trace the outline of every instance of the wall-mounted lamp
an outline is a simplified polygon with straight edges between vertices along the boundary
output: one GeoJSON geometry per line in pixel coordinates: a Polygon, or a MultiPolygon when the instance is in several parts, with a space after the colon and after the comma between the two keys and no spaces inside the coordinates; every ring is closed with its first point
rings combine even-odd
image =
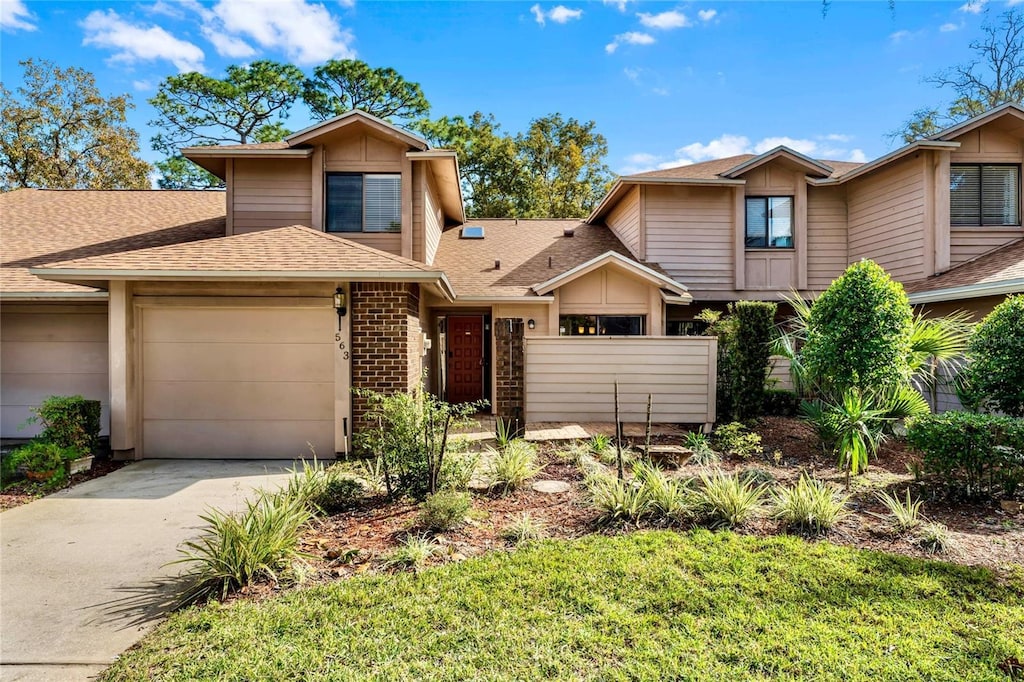
{"type": "Polygon", "coordinates": [[[341,331],[341,321],[347,312],[347,301],[345,292],[339,286],[336,290],[333,296],[333,301],[338,317],[338,330],[341,331]]]}
{"type": "Polygon", "coordinates": [[[534,319],[529,319],[527,324],[528,328],[528,329],[533,330],[536,328],[536,323],[534,319]]]}

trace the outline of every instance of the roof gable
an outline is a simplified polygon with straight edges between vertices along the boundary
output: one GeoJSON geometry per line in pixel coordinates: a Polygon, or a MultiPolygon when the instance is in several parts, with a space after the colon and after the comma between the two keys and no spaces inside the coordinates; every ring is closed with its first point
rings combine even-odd
{"type": "Polygon", "coordinates": [[[979,127],[1001,118],[1012,117],[1024,124],[1024,107],[1014,102],[1007,102],[970,119],[949,127],[927,139],[941,141],[949,141],[979,127]]]}
{"type": "Polygon", "coordinates": [[[421,151],[429,150],[429,144],[425,139],[389,122],[358,109],[354,109],[332,118],[315,124],[286,137],[285,140],[291,148],[309,142],[319,137],[336,131],[352,125],[363,125],[372,129],[390,139],[396,140],[421,151]]]}
{"type": "Polygon", "coordinates": [[[571,282],[606,266],[614,267],[625,271],[645,281],[653,286],[668,290],[681,297],[688,297],[687,288],[668,277],[653,270],[616,252],[609,251],[534,286],[533,290],[539,295],[545,295],[571,282]]]}
{"type": "Polygon", "coordinates": [[[773,161],[782,160],[811,176],[822,178],[831,176],[834,171],[832,167],[787,147],[780,145],[762,154],[752,157],[721,173],[723,177],[734,178],[773,161]]]}

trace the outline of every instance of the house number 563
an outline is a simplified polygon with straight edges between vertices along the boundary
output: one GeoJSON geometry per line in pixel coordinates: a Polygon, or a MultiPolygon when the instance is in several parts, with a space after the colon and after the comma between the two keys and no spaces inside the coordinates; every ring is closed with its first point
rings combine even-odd
{"type": "Polygon", "coordinates": [[[335,339],[338,343],[339,350],[343,351],[342,358],[346,361],[350,359],[350,353],[346,349],[346,343],[342,339],[342,335],[336,332],[335,339]]]}

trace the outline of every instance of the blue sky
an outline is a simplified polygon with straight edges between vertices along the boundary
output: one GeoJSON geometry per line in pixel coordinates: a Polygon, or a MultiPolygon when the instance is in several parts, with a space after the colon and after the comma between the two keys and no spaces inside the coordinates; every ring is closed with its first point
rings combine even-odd
{"type": "MultiPolygon", "coordinates": [[[[21,59],[37,57],[92,70],[105,93],[132,93],[137,106],[129,122],[141,132],[145,159],[158,158],[148,149],[153,113],[146,100],[165,76],[194,69],[217,75],[229,64],[264,58],[292,61],[307,70],[331,57],[357,57],[374,66],[390,66],[423,86],[436,116],[492,112],[507,132],[523,131],[531,119],[553,112],[595,122],[609,142],[608,163],[615,172],[626,173],[770,148],[782,142],[818,158],[861,160],[878,157],[896,145],[885,137],[919,107],[944,102],[946,95],[920,79],[972,57],[967,45],[979,35],[982,21],[996,19],[1008,6],[983,0],[949,3],[897,0],[892,11],[885,2],[833,2],[824,18],[820,2],[648,2],[629,0],[534,2],[411,2],[279,0],[169,0],[80,2],[0,0],[0,73],[7,88],[19,84],[21,59]]],[[[296,130],[309,123],[297,114],[289,123],[296,130]]]]}

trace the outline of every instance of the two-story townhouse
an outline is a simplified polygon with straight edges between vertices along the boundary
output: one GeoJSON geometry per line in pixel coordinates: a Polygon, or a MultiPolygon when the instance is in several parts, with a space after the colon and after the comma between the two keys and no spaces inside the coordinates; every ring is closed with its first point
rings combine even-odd
{"type": "Polygon", "coordinates": [[[426,371],[428,388],[454,402],[487,398],[500,414],[536,418],[585,419],[604,414],[587,382],[625,376],[660,395],[656,419],[699,423],[713,421],[714,351],[708,340],[668,338],[691,330],[694,311],[743,298],[774,299],[794,289],[810,297],[859,257],[873,257],[904,282],[921,303],[983,311],[1008,292],[1024,289],[1019,190],[1023,109],[1007,105],[932,139],[910,145],[866,165],[816,161],[787,149],[621,178],[586,221],[487,220],[465,223],[455,155],[363,112],[351,112],[274,143],[186,149],[186,156],[225,180],[227,192],[16,191],[0,198],[5,257],[0,273],[3,437],[18,437],[16,425],[45,394],[82,393],[104,401],[112,447],[126,457],[274,457],[299,455],[309,441],[320,455],[348,451],[365,407],[352,389],[409,390],[426,371]]]}

